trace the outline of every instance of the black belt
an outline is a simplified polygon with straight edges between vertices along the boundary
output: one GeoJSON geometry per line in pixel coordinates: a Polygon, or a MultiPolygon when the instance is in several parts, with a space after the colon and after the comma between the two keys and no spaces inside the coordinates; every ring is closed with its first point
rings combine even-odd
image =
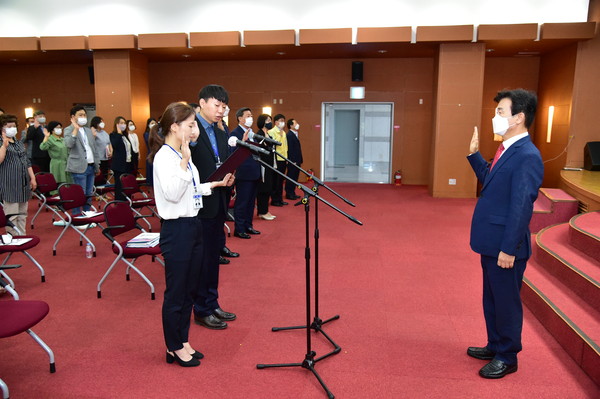
{"type": "Polygon", "coordinates": [[[88,166],[90,166],[94,165],[94,163],[88,163],[88,166]]]}

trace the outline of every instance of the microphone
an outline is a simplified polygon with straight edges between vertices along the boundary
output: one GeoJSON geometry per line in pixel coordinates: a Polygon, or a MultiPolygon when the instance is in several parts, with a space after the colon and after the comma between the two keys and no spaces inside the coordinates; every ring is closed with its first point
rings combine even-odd
{"type": "Polygon", "coordinates": [[[272,145],[281,146],[282,143],[275,140],[267,136],[260,135],[253,132],[249,132],[248,137],[256,141],[261,145],[264,141],[265,142],[272,145]]]}
{"type": "Polygon", "coordinates": [[[271,153],[270,152],[260,147],[255,145],[249,144],[240,140],[233,136],[231,136],[228,140],[228,142],[229,146],[233,147],[237,146],[238,147],[243,147],[247,149],[256,154],[261,154],[268,155],[271,153]]]}

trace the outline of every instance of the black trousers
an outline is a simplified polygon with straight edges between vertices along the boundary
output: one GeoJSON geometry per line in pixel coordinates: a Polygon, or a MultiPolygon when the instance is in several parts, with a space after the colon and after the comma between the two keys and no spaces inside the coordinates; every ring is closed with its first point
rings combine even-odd
{"type": "MultiPolygon", "coordinates": [[[[275,182],[274,183],[274,187],[271,198],[273,202],[283,202],[283,197],[282,193],[283,191],[283,182],[284,178],[279,174],[275,173],[274,178],[275,182]]],[[[285,175],[287,165],[287,161],[281,161],[277,160],[277,170],[285,175]]]]}
{"type": "Polygon", "coordinates": [[[220,266],[219,259],[221,250],[225,245],[225,235],[224,231],[225,215],[225,211],[221,204],[219,211],[216,217],[199,219],[200,221],[203,239],[203,253],[200,262],[200,281],[195,294],[194,305],[194,312],[197,316],[202,317],[208,316],[216,309],[220,307],[218,300],[219,295],[218,290],[220,266]]]}
{"type": "Polygon", "coordinates": [[[256,202],[257,192],[258,180],[236,180],[236,197],[234,207],[235,231],[240,232],[247,232],[248,229],[253,228],[254,207],[256,202]]]}
{"type": "MultiPolygon", "coordinates": [[[[300,171],[296,166],[292,165],[288,165],[287,172],[287,176],[297,182],[299,177],[300,171]]],[[[295,190],[297,186],[286,179],[285,186],[285,190],[287,198],[295,196],[295,190]]]]}
{"type": "Polygon", "coordinates": [[[166,345],[169,351],[181,349],[184,342],[188,342],[191,315],[194,297],[198,289],[202,256],[202,230],[200,220],[195,217],[190,217],[163,221],[160,234],[160,246],[165,262],[165,273],[166,285],[162,310],[163,331],[166,345]]]}

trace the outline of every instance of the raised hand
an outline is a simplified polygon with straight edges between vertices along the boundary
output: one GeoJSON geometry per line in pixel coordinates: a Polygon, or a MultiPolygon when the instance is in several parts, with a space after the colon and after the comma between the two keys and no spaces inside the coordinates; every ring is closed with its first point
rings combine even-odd
{"type": "Polygon", "coordinates": [[[478,130],[476,126],[475,125],[473,135],[471,139],[470,146],[470,153],[474,153],[478,151],[479,147],[479,145],[478,130]]]}

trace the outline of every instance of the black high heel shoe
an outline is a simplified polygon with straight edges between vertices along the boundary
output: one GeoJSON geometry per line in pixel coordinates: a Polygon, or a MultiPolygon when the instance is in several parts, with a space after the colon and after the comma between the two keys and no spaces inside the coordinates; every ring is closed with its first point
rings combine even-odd
{"type": "Polygon", "coordinates": [[[197,351],[196,351],[192,354],[191,355],[192,357],[199,360],[204,358],[204,356],[201,352],[197,351]]]}
{"type": "MultiPolygon", "coordinates": [[[[185,367],[195,367],[200,365],[200,360],[192,355],[192,358],[188,361],[184,361],[178,357],[178,356],[174,351],[173,355],[167,352],[166,355],[166,362],[170,364],[174,363],[176,361],[180,366],[185,367]]],[[[195,352],[198,353],[200,352],[195,352]]]]}

